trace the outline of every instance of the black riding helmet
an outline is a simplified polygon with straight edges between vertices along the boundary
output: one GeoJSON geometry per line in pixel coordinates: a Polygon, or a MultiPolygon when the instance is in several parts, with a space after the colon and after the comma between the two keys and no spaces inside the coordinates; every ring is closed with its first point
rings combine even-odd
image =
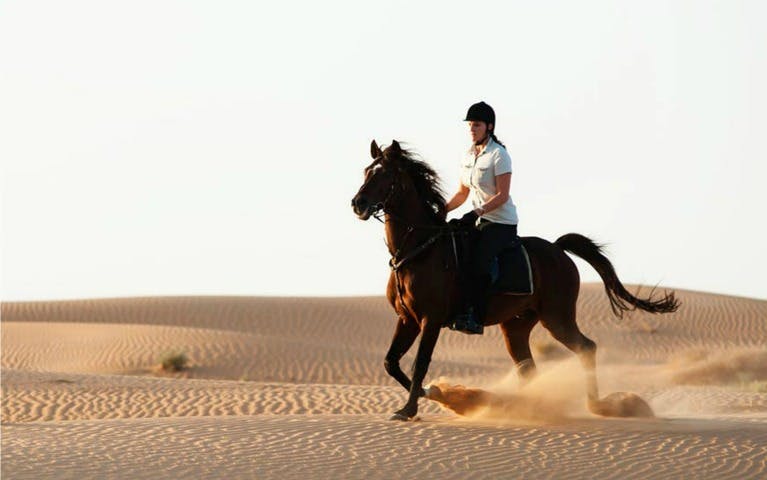
{"type": "Polygon", "coordinates": [[[493,124],[493,130],[495,126],[495,113],[492,107],[481,100],[481,102],[470,105],[464,121],[481,121],[489,124],[493,124]]]}

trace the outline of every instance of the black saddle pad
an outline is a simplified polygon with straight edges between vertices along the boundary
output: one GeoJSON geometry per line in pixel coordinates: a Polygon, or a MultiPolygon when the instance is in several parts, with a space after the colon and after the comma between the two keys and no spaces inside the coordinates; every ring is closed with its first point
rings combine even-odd
{"type": "Polygon", "coordinates": [[[520,238],[518,236],[515,241],[505,249],[494,259],[491,271],[492,279],[492,283],[491,290],[496,293],[510,294],[515,295],[528,295],[532,294],[534,290],[531,265],[527,252],[520,238]]]}

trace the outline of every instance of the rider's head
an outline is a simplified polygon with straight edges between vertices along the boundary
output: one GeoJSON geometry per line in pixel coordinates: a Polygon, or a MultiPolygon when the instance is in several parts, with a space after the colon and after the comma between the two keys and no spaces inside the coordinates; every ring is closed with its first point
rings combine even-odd
{"type": "Polygon", "coordinates": [[[483,102],[478,102],[470,106],[464,120],[469,122],[470,134],[474,143],[478,144],[484,142],[488,136],[493,134],[495,125],[495,113],[491,106],[483,102]]]}
{"type": "Polygon", "coordinates": [[[484,102],[479,102],[471,106],[468,111],[464,120],[469,122],[470,134],[475,145],[479,145],[484,143],[489,136],[496,143],[505,149],[505,145],[499,140],[495,134],[495,113],[492,107],[484,102]]]}

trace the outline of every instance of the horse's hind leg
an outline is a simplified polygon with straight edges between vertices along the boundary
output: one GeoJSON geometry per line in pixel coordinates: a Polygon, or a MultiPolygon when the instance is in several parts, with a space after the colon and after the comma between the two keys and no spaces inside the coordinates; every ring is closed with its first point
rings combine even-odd
{"type": "Polygon", "coordinates": [[[573,307],[570,311],[556,316],[546,315],[542,320],[543,325],[552,335],[557,340],[563,344],[572,351],[577,354],[585,371],[586,375],[587,396],[590,403],[598,400],[598,389],[596,375],[596,343],[582,333],[577,326],[576,319],[575,310],[573,307]]]}
{"type": "Polygon", "coordinates": [[[527,310],[523,314],[503,322],[499,325],[504,336],[507,349],[516,366],[520,381],[523,384],[531,379],[536,374],[536,366],[530,350],[529,339],[531,331],[538,321],[537,313],[531,310],[527,310]]]}

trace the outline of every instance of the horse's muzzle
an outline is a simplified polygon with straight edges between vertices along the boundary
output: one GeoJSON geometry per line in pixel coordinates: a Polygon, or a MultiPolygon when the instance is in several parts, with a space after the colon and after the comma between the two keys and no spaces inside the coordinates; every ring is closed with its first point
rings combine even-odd
{"type": "Polygon", "coordinates": [[[357,195],[352,199],[351,204],[354,212],[360,219],[365,220],[369,219],[372,213],[372,207],[370,203],[363,197],[357,195]]]}

